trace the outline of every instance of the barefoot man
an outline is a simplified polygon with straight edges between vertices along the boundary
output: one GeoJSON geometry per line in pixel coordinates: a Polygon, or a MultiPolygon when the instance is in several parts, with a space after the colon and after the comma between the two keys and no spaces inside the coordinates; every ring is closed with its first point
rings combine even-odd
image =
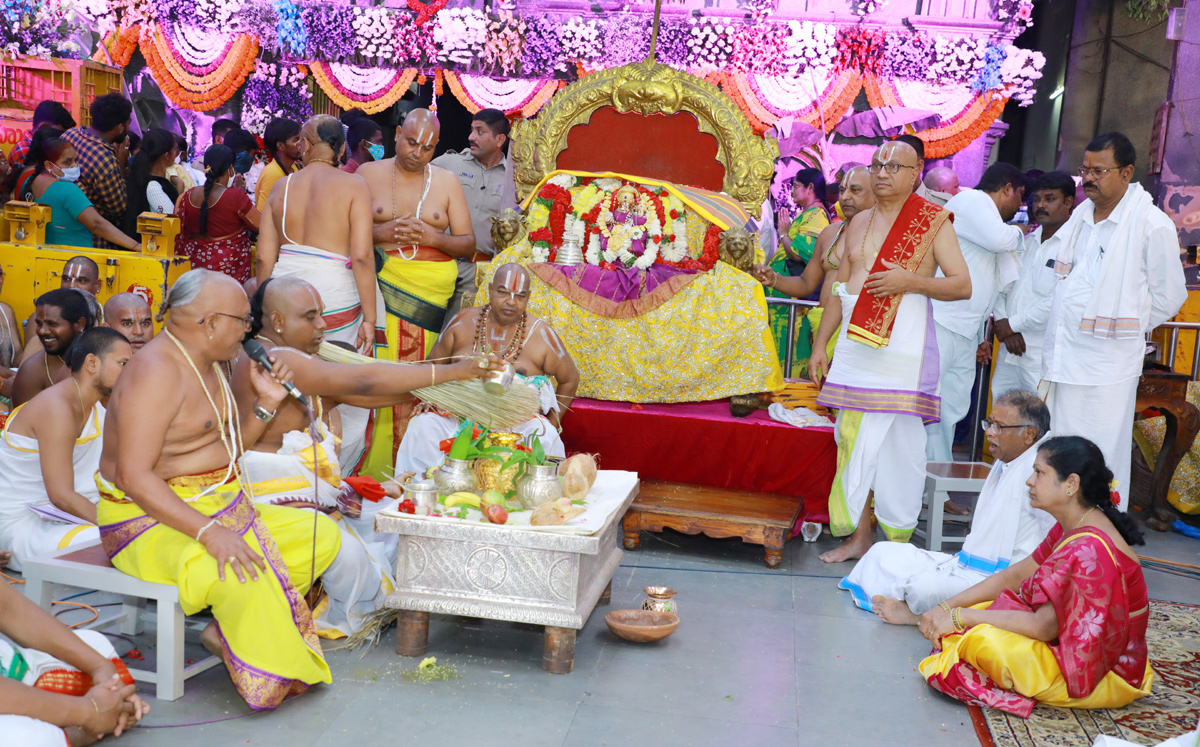
{"type": "Polygon", "coordinates": [[[953,555],[919,549],[907,543],[886,542],[874,545],[838,586],[851,592],[856,606],[874,612],[887,623],[916,625],[921,614],[1033,553],[1055,521],[1049,513],[1032,507],[1026,482],[1033,471],[1033,464],[1040,444],[1050,437],[1050,411],[1036,394],[1025,391],[1010,391],[997,398],[984,432],[995,460],[977,501],[970,531],[959,554],[953,555]]]}
{"type": "MultiPolygon", "coordinates": [[[[456,257],[470,257],[476,248],[471,219],[461,184],[452,172],[430,164],[441,132],[437,117],[425,108],[411,111],[396,135],[396,156],[392,159],[363,164],[356,173],[367,181],[371,192],[374,244],[389,257],[377,277],[386,316],[377,344],[376,357],[393,361],[419,361],[427,358],[442,328],[457,276],[456,257]]],[[[380,479],[394,463],[396,451],[412,413],[412,402],[377,411],[371,449],[362,472],[380,479]]]]}
{"type": "Polygon", "coordinates": [[[837,426],[838,465],[829,501],[831,529],[835,536],[853,535],[841,547],[820,556],[827,563],[861,557],[873,543],[870,492],[874,493],[875,515],[889,540],[907,541],[918,520],[925,477],[925,422],[936,422],[939,413],[937,348],[930,309],[931,299],[954,300],[970,297],[971,282],[946,211],[912,194],[920,175],[918,153],[907,143],[893,141],[880,146],[869,167],[876,206],[854,217],[845,231],[846,251],[833,292],[842,301],[827,308],[816,338],[810,370],[815,381],[824,382],[818,403],[840,410],[837,426]],[[844,317],[847,321],[839,332],[837,354],[830,369],[825,347],[844,317]]]}
{"type": "MultiPolygon", "coordinates": [[[[482,307],[470,308],[459,313],[440,337],[432,353],[433,359],[454,358],[482,354],[494,355],[513,364],[516,373],[540,390],[543,414],[510,430],[526,436],[537,436],[547,456],[565,457],[561,436],[563,414],[572,402],[580,380],[579,372],[560,338],[548,323],[526,312],[531,282],[528,271],[518,264],[509,263],[497,269],[489,286],[489,303],[482,307]],[[557,389],[551,384],[549,376],[557,381],[557,389]]],[[[460,427],[458,419],[446,413],[431,411],[413,418],[397,453],[396,473],[409,472],[422,473],[442,460],[439,442],[456,434],[460,427]]]]}
{"type": "MultiPolygon", "coordinates": [[[[260,284],[270,277],[299,277],[316,288],[323,300],[327,339],[352,344],[361,352],[372,355],[378,310],[374,258],[371,240],[371,194],[362,178],[339,170],[338,164],[345,149],[344,128],[336,118],[320,114],[306,121],[301,130],[300,151],[304,169],[277,182],[265,204],[259,240],[257,279],[260,284]]],[[[370,411],[346,406],[340,409],[343,428],[343,462],[349,472],[363,456],[370,411]]]]}
{"type": "Polygon", "coordinates": [[[130,292],[122,292],[111,297],[104,305],[105,326],[117,331],[128,340],[134,352],[140,350],[154,335],[152,312],[148,303],[140,295],[130,292]]]}
{"type": "Polygon", "coordinates": [[[44,293],[35,300],[34,329],[40,342],[37,350],[23,361],[16,374],[13,383],[13,405],[18,406],[30,400],[37,394],[70,376],[70,371],[63,358],[77,336],[95,325],[95,320],[83,290],[61,288],[44,293]]]}
{"type": "MultiPolygon", "coordinates": [[[[393,589],[389,568],[395,568],[397,535],[375,535],[372,515],[383,505],[375,502],[360,520],[357,507],[339,506],[343,472],[339,469],[337,436],[322,416],[343,403],[369,408],[390,406],[411,398],[410,391],[436,383],[474,378],[488,374],[489,361],[479,356],[451,365],[422,365],[402,366],[381,362],[362,365],[328,362],[315,356],[327,330],[321,297],[313,286],[296,277],[266,279],[252,302],[253,334],[269,353],[296,374],[292,384],[309,397],[318,418],[314,424],[308,410],[292,397],[283,401],[258,441],[242,456],[242,468],[258,503],[295,506],[331,512],[343,535],[336,563],[322,577],[330,604],[318,606],[316,624],[324,637],[353,636],[366,616],[382,606],[383,597],[393,589]],[[318,439],[315,450],[310,430],[315,424],[318,439]]],[[[235,369],[233,387],[240,409],[251,409],[255,395],[250,358],[242,355],[235,369]]],[[[490,368],[500,368],[499,361],[491,361],[490,368]]]]}
{"type": "MultiPolygon", "coordinates": [[[[870,178],[866,166],[855,166],[846,172],[840,185],[839,205],[846,220],[828,225],[818,236],[813,255],[820,258],[820,262],[809,262],[804,271],[799,277],[778,274],[768,265],[756,265],[753,269],[753,276],[765,286],[776,289],[794,298],[806,298],[820,288],[820,307],[809,310],[807,317],[814,331],[819,328],[824,309],[834,300],[831,291],[844,251],[845,243],[842,239],[845,230],[853,216],[875,205],[875,197],[871,189],[870,178]]],[[[836,334],[832,334],[827,349],[827,357],[831,357],[836,341],[836,334]]]]}
{"type": "Polygon", "coordinates": [[[0,437],[0,546],[14,550],[12,567],[18,571],[25,560],[74,545],[95,543],[100,537],[96,525],[96,503],[98,496],[95,480],[101,454],[104,411],[99,400],[110,395],[117,379],[133,352],[122,335],[108,328],[94,328],[83,332],[71,349],[68,361],[71,377],[41,392],[10,415],[0,437]],[[55,508],[74,517],[74,523],[51,520],[34,511],[30,507],[55,508]]]}
{"type": "Polygon", "coordinates": [[[219,651],[241,696],[254,710],[272,710],[288,695],[331,679],[303,594],[334,560],[340,545],[339,529],[328,518],[297,509],[255,504],[236,465],[245,443],[255,443],[287,393],[278,381],[291,378],[285,363],[276,360],[274,375],[254,366],[250,374],[256,398],[249,408],[237,407],[224,368],[238,357],[251,320],[249,301],[235,279],[199,268],[181,276],[168,295],[162,312],[171,311],[166,327],[126,367],[111,396],[98,481],[101,497],[98,514],[102,543],[115,568],[147,581],[178,586],[182,611],[192,615],[210,606],[215,619],[201,638],[207,647],[219,651]]]}

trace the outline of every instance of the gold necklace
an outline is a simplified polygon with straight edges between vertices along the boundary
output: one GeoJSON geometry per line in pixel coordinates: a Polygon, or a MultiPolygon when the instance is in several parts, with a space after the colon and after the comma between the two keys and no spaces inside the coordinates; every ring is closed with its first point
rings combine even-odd
{"type": "Polygon", "coordinates": [[[1081,526],[1086,517],[1097,507],[1093,506],[1083,513],[1079,520],[1075,524],[1070,531],[1073,531],[1081,526]]]}
{"type": "Polygon", "coordinates": [[[310,165],[314,163],[324,163],[333,166],[337,167],[332,160],[320,158],[312,158],[306,165],[310,165]]]}
{"type": "Polygon", "coordinates": [[[874,218],[876,214],[876,208],[873,207],[864,231],[864,235],[860,251],[864,259],[864,267],[869,274],[872,271],[873,265],[882,247],[875,251],[869,263],[866,260],[866,249],[867,241],[870,235],[869,233],[872,227],[874,218]]]}
{"type": "Polygon", "coordinates": [[[81,409],[86,416],[87,409],[83,401],[81,390],[79,386],[78,381],[72,376],[72,380],[75,385],[81,406],[81,409]]]}
{"type": "MultiPolygon", "coordinates": [[[[52,356],[47,352],[44,357],[45,371],[48,379],[49,385],[53,386],[56,382],[52,378],[47,360],[52,356]]],[[[55,355],[60,361],[64,365],[66,364],[61,355],[55,355]]]]}

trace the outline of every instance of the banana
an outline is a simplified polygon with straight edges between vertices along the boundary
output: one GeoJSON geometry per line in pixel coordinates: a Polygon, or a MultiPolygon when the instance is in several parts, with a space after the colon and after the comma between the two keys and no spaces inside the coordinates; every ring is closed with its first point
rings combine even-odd
{"type": "Polygon", "coordinates": [[[479,508],[481,501],[479,496],[470,492],[460,491],[446,497],[445,504],[448,508],[462,505],[466,505],[475,508],[479,508]]]}

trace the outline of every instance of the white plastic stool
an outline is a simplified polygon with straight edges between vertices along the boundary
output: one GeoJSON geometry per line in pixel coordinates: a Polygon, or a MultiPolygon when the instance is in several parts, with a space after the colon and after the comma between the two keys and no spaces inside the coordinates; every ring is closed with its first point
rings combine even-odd
{"type": "Polygon", "coordinates": [[[155,600],[156,606],[157,669],[151,670],[128,668],[134,679],[156,685],[156,697],[161,700],[177,700],[183,696],[185,680],[222,663],[218,656],[210,656],[185,667],[184,636],[185,616],[179,603],[177,587],[143,581],[114,568],[100,543],[67,549],[27,560],[23,564],[26,597],[49,612],[53,601],[54,583],[122,595],[121,613],[98,619],[84,627],[99,628],[119,621],[121,634],[134,635],[141,633],[143,618],[151,616],[145,610],[146,600],[155,600]]]}
{"type": "Polygon", "coordinates": [[[940,552],[943,544],[963,544],[965,537],[947,537],[943,535],[944,505],[949,498],[949,491],[959,492],[980,493],[992,466],[981,462],[929,462],[927,466],[924,498],[926,505],[922,508],[921,517],[925,519],[926,529],[915,529],[913,535],[925,539],[925,549],[940,552]]]}

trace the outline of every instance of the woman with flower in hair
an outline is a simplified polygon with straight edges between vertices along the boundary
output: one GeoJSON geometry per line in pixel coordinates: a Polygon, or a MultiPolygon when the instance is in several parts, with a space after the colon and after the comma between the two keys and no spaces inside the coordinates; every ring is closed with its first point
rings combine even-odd
{"type": "Polygon", "coordinates": [[[1027,718],[1037,703],[1076,708],[1118,708],[1150,693],[1154,675],[1147,659],[1148,596],[1140,562],[1131,546],[1145,543],[1135,522],[1118,508],[1111,475],[1098,446],[1083,437],[1071,436],[1051,438],[1040,446],[1029,481],[1031,506],[1048,512],[1058,521],[1032,555],[953,597],[921,616],[919,628],[936,650],[919,664],[921,673],[934,688],[969,704],[995,708],[1027,718]]]}
{"type": "Polygon", "coordinates": [[[206,150],[204,158],[206,181],[203,186],[197,186],[180,195],[175,212],[181,218],[183,239],[180,251],[190,257],[193,268],[201,268],[223,273],[242,283],[252,276],[250,231],[258,229],[261,215],[245,190],[230,186],[230,182],[235,178],[235,155],[226,145],[213,145],[206,150]]]}

